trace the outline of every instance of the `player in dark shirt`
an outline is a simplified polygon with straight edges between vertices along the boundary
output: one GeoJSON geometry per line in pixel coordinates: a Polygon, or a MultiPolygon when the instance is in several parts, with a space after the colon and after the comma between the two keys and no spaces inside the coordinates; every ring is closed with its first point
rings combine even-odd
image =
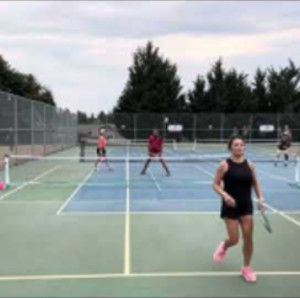
{"type": "Polygon", "coordinates": [[[157,129],[154,129],[152,134],[149,136],[148,143],[148,154],[149,158],[146,161],[143,169],[141,173],[143,175],[145,174],[148,167],[151,161],[151,158],[155,157],[159,157],[159,160],[164,168],[168,177],[170,174],[170,172],[165,161],[162,157],[163,145],[163,141],[161,137],[160,137],[157,129]]]}

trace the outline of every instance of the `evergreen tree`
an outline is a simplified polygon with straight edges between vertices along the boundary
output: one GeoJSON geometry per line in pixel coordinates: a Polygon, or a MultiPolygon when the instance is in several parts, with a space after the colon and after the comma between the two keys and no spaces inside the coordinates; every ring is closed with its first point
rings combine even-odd
{"type": "Polygon", "coordinates": [[[205,81],[203,77],[199,75],[198,75],[195,82],[194,83],[193,90],[189,90],[187,96],[188,97],[189,111],[196,113],[207,111],[208,106],[209,108],[209,103],[206,102],[208,98],[206,94],[205,87],[205,81]]]}
{"type": "Polygon", "coordinates": [[[148,42],[144,48],[138,48],[133,57],[133,64],[129,69],[129,78],[114,110],[115,113],[122,113],[151,112],[157,113],[168,112],[181,112],[185,107],[185,102],[184,97],[181,93],[182,87],[177,72],[177,67],[168,60],[159,55],[159,49],[152,44],[152,42],[148,42]]]}

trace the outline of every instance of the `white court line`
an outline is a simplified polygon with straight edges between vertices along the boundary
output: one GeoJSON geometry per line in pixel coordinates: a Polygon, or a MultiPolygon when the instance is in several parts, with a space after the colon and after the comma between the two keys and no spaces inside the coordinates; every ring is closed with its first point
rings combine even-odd
{"type": "MultiPolygon", "coordinates": [[[[241,276],[241,272],[237,271],[203,271],[196,272],[176,272],[138,273],[132,273],[128,274],[120,273],[111,273],[89,274],[85,274],[47,275],[22,275],[0,276],[0,281],[26,281],[49,280],[64,280],[97,279],[108,279],[131,278],[142,278],[181,277],[228,277],[241,276]]],[[[300,271],[256,271],[255,273],[259,276],[300,276],[300,271]]]]}
{"type": "Polygon", "coordinates": [[[0,204],[56,204],[61,203],[61,200],[45,201],[41,201],[35,200],[37,201],[33,201],[27,200],[29,201],[13,200],[2,200],[4,201],[0,201],[0,204]]]}
{"type": "MultiPolygon", "coordinates": [[[[28,184],[33,185],[46,185],[56,187],[68,187],[76,185],[78,185],[78,182],[69,182],[61,183],[57,182],[51,183],[47,182],[35,181],[28,184]]],[[[104,183],[100,182],[98,183],[86,183],[85,186],[89,186],[91,187],[96,186],[101,187],[122,186],[122,184],[112,183],[104,183]]]]}
{"type": "MultiPolygon", "coordinates": [[[[194,181],[193,184],[204,184],[204,185],[206,184],[211,185],[213,184],[213,180],[208,180],[210,181],[194,181]]],[[[269,178],[261,178],[258,180],[263,181],[269,181],[269,178]]],[[[190,179],[195,179],[194,177],[190,179]]]]}
{"type": "MultiPolygon", "coordinates": [[[[221,213],[218,211],[131,211],[130,214],[133,215],[218,215],[221,213]]],[[[90,211],[92,212],[84,211],[72,211],[68,212],[64,212],[59,216],[91,216],[95,215],[100,216],[111,216],[120,215],[124,216],[126,213],[126,211],[108,211],[110,212],[104,211],[90,211]]],[[[288,213],[296,215],[300,215],[300,210],[294,212],[286,211],[283,212],[288,213]]],[[[255,215],[259,215],[259,211],[255,211],[255,215]]],[[[276,213],[272,211],[273,212],[269,215],[275,215],[276,213]]]]}
{"type": "Polygon", "coordinates": [[[256,166],[256,171],[260,173],[270,177],[271,178],[282,181],[293,183],[294,181],[295,180],[288,179],[281,176],[270,174],[269,173],[262,170],[257,169],[257,168],[256,166]]]}
{"type": "MultiPolygon", "coordinates": [[[[150,163],[149,165],[149,169],[148,170],[152,179],[155,184],[157,189],[159,190],[157,191],[162,191],[162,190],[158,182],[157,181],[157,180],[153,174],[150,167],[150,163]]],[[[139,156],[140,154],[140,157],[144,157],[140,152],[139,156]]]]}
{"type": "MultiPolygon", "coordinates": [[[[210,172],[203,168],[204,167],[196,166],[194,165],[195,168],[199,170],[213,178],[214,178],[214,175],[210,172]]],[[[211,184],[213,183],[212,181],[211,184]]]]}
{"type": "Polygon", "coordinates": [[[290,214],[299,215],[300,215],[300,210],[282,210],[282,212],[290,214]]]}
{"type": "MultiPolygon", "coordinates": [[[[215,211],[131,211],[130,214],[133,215],[219,215],[219,212],[215,211]]],[[[95,212],[77,211],[73,211],[75,212],[65,212],[60,215],[63,216],[78,216],[83,216],[100,215],[107,216],[122,215],[122,216],[126,214],[126,211],[119,211],[113,212],[115,211],[109,212],[103,212],[99,211],[95,212]]]]}
{"type": "Polygon", "coordinates": [[[125,218],[124,247],[124,274],[129,276],[130,272],[130,261],[131,263],[130,256],[131,252],[130,251],[130,178],[129,157],[129,151],[127,146],[126,168],[125,166],[126,176],[126,209],[125,218]]]}
{"type": "MultiPolygon", "coordinates": [[[[214,175],[210,172],[204,169],[203,167],[197,166],[194,165],[195,168],[201,171],[211,177],[214,178],[214,175]]],[[[173,154],[174,156],[178,156],[178,155],[173,153],[173,152],[170,151],[169,153],[173,154]]],[[[194,155],[192,154],[189,155],[192,157],[194,157],[194,155]]],[[[212,181],[211,184],[213,183],[212,181]]]]}
{"type": "Polygon", "coordinates": [[[159,190],[157,191],[162,191],[162,190],[158,182],[157,181],[157,180],[153,174],[150,168],[149,167],[149,172],[152,179],[155,184],[157,189],[159,190]]]}
{"type": "Polygon", "coordinates": [[[196,181],[192,182],[195,184],[205,184],[212,185],[213,181],[214,180],[211,180],[207,181],[196,181]]]}
{"type": "Polygon", "coordinates": [[[174,156],[178,156],[179,155],[175,153],[170,150],[171,149],[165,148],[164,151],[166,151],[170,154],[174,156]]]}
{"type": "Polygon", "coordinates": [[[77,193],[85,183],[88,180],[95,170],[93,167],[91,170],[84,179],[73,192],[69,197],[61,206],[56,213],[58,215],[60,215],[63,210],[71,200],[77,193]]]}
{"type": "Polygon", "coordinates": [[[16,192],[19,191],[24,188],[31,184],[33,182],[51,173],[59,168],[60,168],[60,166],[56,166],[51,169],[37,176],[31,180],[27,182],[24,183],[18,187],[6,193],[1,196],[0,195],[0,200],[2,200],[6,197],[7,197],[16,192]]]}
{"type": "Polygon", "coordinates": [[[197,199],[197,197],[195,198],[186,199],[188,198],[181,199],[183,198],[175,199],[161,199],[165,202],[189,202],[206,203],[219,203],[222,201],[219,199],[203,199],[198,197],[197,199]]]}
{"type": "Polygon", "coordinates": [[[220,212],[212,211],[152,211],[154,212],[148,211],[143,211],[141,212],[131,212],[132,215],[219,215],[220,212]]]}
{"type": "MultiPolygon", "coordinates": [[[[276,214],[280,215],[281,216],[292,223],[294,223],[296,226],[300,227],[300,221],[298,221],[292,217],[286,214],[285,212],[281,211],[280,211],[272,206],[266,203],[264,203],[265,206],[276,214]]],[[[259,200],[255,197],[254,199],[257,201],[259,200]]]]}

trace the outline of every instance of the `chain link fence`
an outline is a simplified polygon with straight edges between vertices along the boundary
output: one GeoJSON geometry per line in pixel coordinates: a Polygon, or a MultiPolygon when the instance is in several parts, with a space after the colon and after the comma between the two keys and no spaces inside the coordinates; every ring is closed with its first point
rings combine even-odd
{"type": "Polygon", "coordinates": [[[7,153],[12,154],[41,155],[46,155],[69,148],[77,144],[78,128],[77,116],[66,110],[59,109],[55,107],[39,102],[4,92],[0,92],[0,155],[2,156],[7,153]]]}
{"type": "Polygon", "coordinates": [[[224,114],[213,113],[187,114],[163,114],[142,113],[138,114],[116,114],[108,116],[104,119],[95,123],[87,125],[80,125],[80,129],[83,134],[88,133],[96,137],[98,127],[106,128],[109,138],[114,139],[124,138],[132,140],[140,140],[147,139],[151,131],[155,128],[159,129],[162,136],[166,139],[171,139],[180,142],[221,142],[226,141],[233,133],[237,133],[247,139],[248,142],[271,142],[277,140],[284,126],[288,125],[292,133],[294,141],[300,142],[300,114],[269,114],[258,113],[254,114],[246,113],[224,114]]]}

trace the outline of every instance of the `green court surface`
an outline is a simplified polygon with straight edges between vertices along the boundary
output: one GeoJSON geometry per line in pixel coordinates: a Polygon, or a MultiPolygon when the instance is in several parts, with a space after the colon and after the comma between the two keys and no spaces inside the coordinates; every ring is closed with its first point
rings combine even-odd
{"type": "MultiPolygon", "coordinates": [[[[67,173],[61,172],[64,167],[60,161],[54,161],[46,167],[42,167],[27,179],[36,183],[23,182],[0,193],[0,297],[93,297],[97,296],[114,297],[274,297],[300,297],[300,214],[297,201],[300,197],[300,188],[288,188],[287,182],[290,169],[279,169],[275,172],[265,166],[257,166],[258,171],[271,173],[265,180],[266,198],[271,197],[271,192],[275,187],[286,188],[286,197],[282,197],[280,203],[274,194],[274,201],[268,200],[270,206],[268,213],[274,232],[270,234],[262,227],[260,215],[255,214],[255,220],[253,268],[257,272],[258,280],[254,285],[245,283],[239,272],[242,263],[241,244],[229,250],[227,257],[221,265],[214,264],[212,257],[213,253],[220,240],[225,237],[224,225],[219,216],[220,201],[215,200],[210,185],[200,185],[193,188],[193,193],[200,193],[199,197],[193,197],[188,191],[192,186],[188,185],[186,198],[177,198],[176,193],[181,186],[172,186],[164,183],[160,175],[160,166],[152,165],[153,176],[145,187],[135,182],[137,170],[133,164],[128,170],[131,176],[126,178],[124,173],[120,174],[118,168],[111,174],[104,171],[99,185],[94,186],[95,180],[89,181],[85,179],[91,170],[92,164],[73,164],[74,168],[67,178],[75,183],[56,184],[67,173]],[[151,197],[159,182],[166,196],[161,199],[151,197]],[[115,179],[128,181],[123,185],[108,187],[100,184],[115,179]],[[61,167],[48,174],[43,174],[57,166],[61,167]],[[211,198],[212,203],[209,207],[206,202],[211,198]],[[198,200],[205,199],[203,203],[197,205],[198,200]],[[116,205],[109,205],[114,198],[116,205]],[[282,200],[287,200],[282,208],[282,200]],[[205,192],[201,193],[201,188],[205,188],[205,192]],[[102,200],[100,208],[98,198],[102,200]]],[[[212,165],[201,165],[198,179],[211,180],[215,170],[212,165]]],[[[172,179],[180,179],[183,167],[172,165],[172,179]]],[[[185,165],[185,175],[189,174],[189,165],[185,165]]],[[[27,165],[19,165],[18,174],[27,165]]],[[[72,154],[78,151],[74,149],[67,153],[72,154]]]]}

